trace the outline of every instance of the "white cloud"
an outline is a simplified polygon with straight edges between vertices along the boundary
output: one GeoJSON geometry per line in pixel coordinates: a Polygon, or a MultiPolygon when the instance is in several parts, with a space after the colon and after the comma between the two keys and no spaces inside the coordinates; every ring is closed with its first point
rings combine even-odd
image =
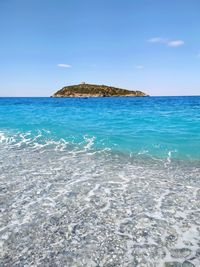
{"type": "Polygon", "coordinates": [[[57,64],[58,67],[67,68],[71,68],[71,65],[67,64],[57,64]]]}
{"type": "Polygon", "coordinates": [[[172,40],[160,37],[153,37],[155,38],[150,38],[148,41],[148,42],[157,44],[161,44],[171,47],[175,47],[173,48],[178,47],[183,45],[186,43],[182,40],[172,40]]]}
{"type": "Polygon", "coordinates": [[[138,65],[137,64],[136,69],[144,69],[144,66],[142,65],[138,65]]]}
{"type": "Polygon", "coordinates": [[[184,41],[182,40],[171,40],[173,41],[169,41],[167,44],[168,46],[173,47],[178,47],[184,45],[184,41]]]}
{"type": "Polygon", "coordinates": [[[164,43],[164,44],[168,41],[166,39],[159,37],[153,37],[155,38],[150,38],[148,41],[148,42],[153,43],[164,43]]]}

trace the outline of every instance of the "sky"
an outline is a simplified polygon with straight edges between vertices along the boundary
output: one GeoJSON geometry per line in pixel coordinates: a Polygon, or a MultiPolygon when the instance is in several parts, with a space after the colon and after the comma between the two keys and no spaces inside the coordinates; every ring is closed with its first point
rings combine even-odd
{"type": "Polygon", "coordinates": [[[0,96],[49,96],[64,86],[84,82],[88,83],[109,85],[132,90],[140,90],[152,95],[200,95],[200,0],[194,0],[27,0],[0,0],[0,96]]]}

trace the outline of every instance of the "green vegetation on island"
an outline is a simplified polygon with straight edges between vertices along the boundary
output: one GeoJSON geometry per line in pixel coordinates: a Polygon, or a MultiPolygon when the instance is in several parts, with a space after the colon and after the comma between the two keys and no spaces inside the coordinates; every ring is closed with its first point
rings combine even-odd
{"type": "Polygon", "coordinates": [[[100,97],[123,96],[130,97],[130,96],[138,97],[149,96],[143,92],[139,91],[138,90],[134,91],[123,89],[118,88],[110,86],[102,85],[98,85],[82,83],[77,85],[66,86],[59,90],[54,94],[53,93],[53,97],[100,97]]]}

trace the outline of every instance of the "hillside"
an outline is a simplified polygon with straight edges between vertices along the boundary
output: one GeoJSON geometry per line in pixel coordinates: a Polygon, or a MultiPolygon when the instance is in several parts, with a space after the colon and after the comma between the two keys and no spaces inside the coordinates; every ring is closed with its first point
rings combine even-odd
{"type": "Polygon", "coordinates": [[[102,97],[121,96],[133,96],[138,97],[143,96],[147,96],[146,94],[140,91],[132,91],[113,87],[104,85],[96,85],[83,83],[81,84],[69,86],[66,86],[59,90],[54,94],[53,93],[53,97],[102,97]]]}

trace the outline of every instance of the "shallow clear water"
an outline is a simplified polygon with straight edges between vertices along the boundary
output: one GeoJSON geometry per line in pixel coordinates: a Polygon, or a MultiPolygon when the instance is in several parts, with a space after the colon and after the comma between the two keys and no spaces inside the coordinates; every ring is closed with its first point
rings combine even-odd
{"type": "Polygon", "coordinates": [[[200,97],[152,97],[148,98],[116,98],[72,99],[37,98],[0,98],[0,184],[1,196],[0,265],[7,266],[119,266],[127,267],[136,266],[200,266],[200,97]]]}

